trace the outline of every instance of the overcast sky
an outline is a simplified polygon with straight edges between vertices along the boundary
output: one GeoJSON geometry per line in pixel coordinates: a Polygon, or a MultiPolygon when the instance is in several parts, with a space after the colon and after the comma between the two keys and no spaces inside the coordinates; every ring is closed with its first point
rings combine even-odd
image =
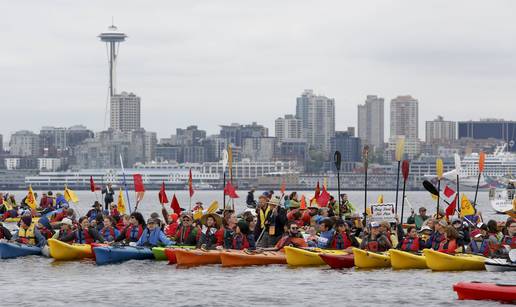
{"type": "Polygon", "coordinates": [[[0,131],[6,140],[13,131],[24,129],[38,131],[44,125],[63,126],[82,124],[95,131],[103,130],[108,78],[106,47],[95,37],[109,26],[114,15],[116,25],[130,37],[121,45],[118,68],[118,90],[131,91],[142,97],[142,126],[148,130],[158,132],[158,137],[167,137],[179,127],[195,124],[211,133],[217,133],[219,124],[257,122],[268,126],[272,135],[276,117],[295,112],[295,99],[306,88],[336,99],[337,130],[356,125],[357,104],[362,103],[368,93],[386,98],[386,139],[388,135],[389,100],[398,95],[411,94],[420,101],[420,137],[424,138],[424,121],[433,119],[441,113],[446,119],[461,120],[492,117],[516,120],[516,1],[303,1],[299,0],[225,1],[36,1],[0,1],[0,93],[1,109],[0,131]]]}

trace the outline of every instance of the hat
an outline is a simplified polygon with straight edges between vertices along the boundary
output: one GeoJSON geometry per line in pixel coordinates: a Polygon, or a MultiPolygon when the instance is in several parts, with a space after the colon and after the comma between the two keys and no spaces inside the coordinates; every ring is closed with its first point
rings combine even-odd
{"type": "Polygon", "coordinates": [[[454,224],[458,223],[462,224],[462,221],[458,218],[456,217],[452,219],[452,224],[454,224]]]}
{"type": "Polygon", "coordinates": [[[477,238],[481,236],[482,236],[481,231],[478,229],[476,229],[472,231],[470,235],[471,235],[471,237],[477,238]]]}
{"type": "Polygon", "coordinates": [[[270,197],[270,193],[266,191],[267,192],[263,192],[262,195],[259,196],[262,197],[262,196],[268,198],[270,197]]]}
{"type": "Polygon", "coordinates": [[[193,216],[190,214],[186,212],[182,212],[180,218],[182,220],[186,217],[191,218],[189,219],[193,220],[193,216]]]}
{"type": "Polygon", "coordinates": [[[250,212],[253,216],[257,216],[256,210],[255,210],[251,208],[247,208],[243,211],[242,215],[243,214],[247,212],[250,212]]]}
{"type": "Polygon", "coordinates": [[[420,207],[419,210],[419,211],[423,210],[426,211],[428,210],[424,207],[420,207]]]}
{"type": "Polygon", "coordinates": [[[149,218],[147,221],[147,224],[152,224],[150,223],[158,224],[158,221],[157,220],[153,218],[149,218]]]}
{"type": "Polygon", "coordinates": [[[21,217],[21,222],[22,220],[25,225],[30,226],[32,222],[32,217],[28,215],[25,215],[21,217]]]}
{"type": "Polygon", "coordinates": [[[72,220],[68,218],[64,218],[61,222],[62,225],[67,225],[71,226],[73,225],[72,220]]]}
{"type": "Polygon", "coordinates": [[[52,191],[48,191],[47,195],[50,196],[54,195],[53,194],[53,192],[52,191]]]}
{"type": "Polygon", "coordinates": [[[370,223],[370,227],[372,228],[376,228],[381,226],[380,225],[378,222],[374,222],[374,221],[370,223]]]}
{"type": "Polygon", "coordinates": [[[440,220],[438,224],[442,226],[443,227],[447,227],[448,225],[448,223],[443,219],[441,220],[440,220]]]}
{"type": "Polygon", "coordinates": [[[204,204],[200,201],[198,201],[194,204],[202,204],[200,205],[204,204]]]}
{"type": "Polygon", "coordinates": [[[222,218],[217,214],[213,213],[209,213],[203,215],[200,220],[202,225],[204,225],[206,226],[207,219],[211,216],[215,221],[216,225],[214,226],[218,227],[222,225],[222,218]]]}
{"type": "Polygon", "coordinates": [[[294,200],[290,200],[289,205],[289,206],[291,209],[295,209],[300,207],[300,203],[299,202],[294,200]]]}
{"type": "Polygon", "coordinates": [[[432,230],[429,226],[425,225],[419,230],[420,233],[426,231],[432,231],[432,230]]]}
{"type": "Polygon", "coordinates": [[[274,197],[270,199],[267,203],[271,205],[279,206],[280,205],[280,201],[279,197],[274,197]]]}
{"type": "Polygon", "coordinates": [[[93,208],[97,207],[101,207],[101,205],[98,201],[94,201],[96,202],[92,205],[93,208]]]}

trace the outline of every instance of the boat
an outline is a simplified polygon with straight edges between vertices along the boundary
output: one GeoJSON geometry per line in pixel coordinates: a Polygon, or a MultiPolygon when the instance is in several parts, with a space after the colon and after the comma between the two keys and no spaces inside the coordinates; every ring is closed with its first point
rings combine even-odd
{"type": "Polygon", "coordinates": [[[353,254],[339,255],[322,253],[318,255],[322,260],[332,268],[335,269],[351,268],[355,266],[354,261],[354,256],[353,254]]]}
{"type": "Polygon", "coordinates": [[[486,258],[482,256],[475,255],[469,254],[460,254],[452,255],[444,253],[429,249],[424,249],[423,253],[425,257],[427,266],[431,269],[435,271],[456,271],[479,270],[485,270],[485,264],[486,258]]]}
{"type": "Polygon", "coordinates": [[[516,263],[512,262],[507,259],[487,259],[484,264],[487,271],[492,272],[516,271],[516,263]]]}
{"type": "Polygon", "coordinates": [[[193,266],[215,264],[220,264],[221,262],[220,251],[216,250],[208,250],[206,251],[198,249],[188,250],[190,249],[175,249],[175,254],[177,261],[177,266],[193,266]]]}
{"type": "Polygon", "coordinates": [[[513,211],[514,190],[510,191],[505,189],[500,189],[490,188],[489,191],[489,201],[491,206],[496,212],[500,214],[504,214],[508,211],[513,211]]]}
{"type": "Polygon", "coordinates": [[[16,243],[0,242],[0,259],[7,259],[27,256],[32,255],[41,255],[42,248],[35,246],[16,243]]]}
{"type": "Polygon", "coordinates": [[[395,249],[390,249],[389,251],[391,263],[391,267],[394,269],[428,269],[426,262],[425,256],[409,252],[399,250],[395,249]]]}
{"type": "Polygon", "coordinates": [[[354,260],[356,268],[366,269],[383,268],[390,267],[391,265],[390,255],[387,253],[377,253],[364,250],[357,248],[353,248],[354,260]]]}
{"type": "MultiPolygon", "coordinates": [[[[170,247],[153,247],[152,250],[155,260],[161,261],[165,261],[169,260],[168,256],[166,254],[166,250],[169,249],[181,248],[190,249],[195,249],[195,246],[176,246],[172,247],[168,246],[170,247]]],[[[174,263],[175,265],[175,261],[174,259],[174,263]]],[[[175,255],[174,258],[175,260],[175,255]]]]}
{"type": "Polygon", "coordinates": [[[507,303],[516,303],[516,284],[490,283],[478,282],[472,281],[474,282],[460,282],[454,285],[453,286],[453,290],[457,293],[459,300],[490,300],[502,302],[507,303]]]}
{"type": "MultiPolygon", "coordinates": [[[[19,217],[9,218],[4,219],[3,222],[6,223],[19,223],[21,218],[20,215],[19,217]]],[[[33,217],[33,222],[37,222],[39,219],[39,217],[33,217]]]]}
{"type": "Polygon", "coordinates": [[[221,261],[223,267],[231,267],[252,266],[259,265],[282,264],[287,264],[285,253],[274,251],[267,251],[256,253],[251,251],[229,250],[225,250],[227,251],[222,251],[220,255],[221,261]]]}
{"type": "Polygon", "coordinates": [[[113,246],[101,246],[93,248],[95,255],[95,260],[97,265],[102,265],[122,262],[130,260],[139,260],[154,259],[154,255],[151,249],[147,247],[136,247],[128,246],[117,245],[113,246]]]}
{"type": "Polygon", "coordinates": [[[54,239],[50,239],[46,241],[48,242],[50,256],[56,260],[61,261],[78,260],[86,258],[93,258],[93,255],[91,247],[89,244],[70,244],[54,239]]]}
{"type": "Polygon", "coordinates": [[[95,258],[95,254],[93,250],[96,247],[104,246],[108,246],[108,244],[102,243],[92,243],[90,244],[91,248],[93,257],[94,260],[95,258]]]}
{"type": "Polygon", "coordinates": [[[328,254],[341,255],[349,254],[343,250],[334,250],[315,248],[307,248],[305,249],[288,246],[284,247],[287,263],[290,266],[318,266],[327,264],[318,256],[322,253],[328,254]]]}

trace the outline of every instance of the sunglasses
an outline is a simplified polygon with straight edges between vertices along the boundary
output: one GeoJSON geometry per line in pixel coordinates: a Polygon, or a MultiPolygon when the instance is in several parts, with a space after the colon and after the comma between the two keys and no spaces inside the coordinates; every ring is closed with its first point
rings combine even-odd
{"type": "Polygon", "coordinates": [[[292,227],[289,229],[294,230],[298,230],[298,227],[292,227]]]}

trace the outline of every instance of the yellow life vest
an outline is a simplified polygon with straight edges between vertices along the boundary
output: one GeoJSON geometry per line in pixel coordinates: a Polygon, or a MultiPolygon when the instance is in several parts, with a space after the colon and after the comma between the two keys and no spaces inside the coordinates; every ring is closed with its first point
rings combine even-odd
{"type": "Polygon", "coordinates": [[[263,229],[265,227],[265,223],[266,219],[267,218],[270,211],[270,207],[268,205],[267,208],[265,211],[265,213],[261,208],[260,211],[260,216],[261,228],[263,229]]]}
{"type": "Polygon", "coordinates": [[[27,229],[20,227],[18,231],[18,237],[20,238],[24,238],[28,240],[28,244],[31,245],[36,245],[35,234],[35,224],[37,224],[33,222],[27,229]]]}
{"type": "Polygon", "coordinates": [[[8,200],[4,201],[4,204],[7,210],[12,210],[13,208],[13,206],[11,202],[9,201],[11,200],[8,200]]]}

